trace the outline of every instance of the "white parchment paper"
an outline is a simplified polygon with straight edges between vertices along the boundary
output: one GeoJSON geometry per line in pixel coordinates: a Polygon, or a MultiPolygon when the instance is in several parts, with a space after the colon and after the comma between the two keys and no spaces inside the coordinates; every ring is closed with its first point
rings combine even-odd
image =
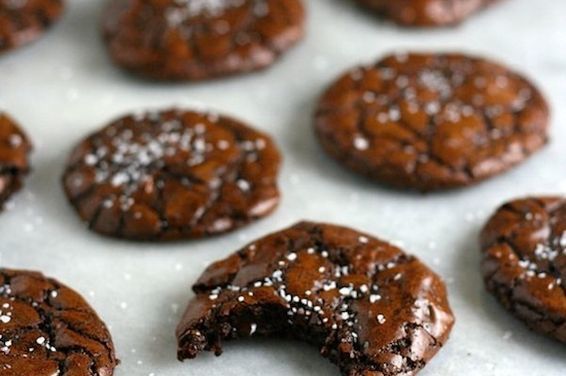
{"type": "Polygon", "coordinates": [[[99,37],[98,27],[102,1],[69,0],[68,12],[62,22],[46,37],[31,47],[0,57],[0,107],[13,115],[25,126],[35,142],[34,172],[8,212],[0,214],[0,265],[18,268],[37,269],[64,282],[83,293],[111,328],[121,362],[116,376],[338,375],[336,368],[316,354],[318,350],[296,342],[252,339],[229,344],[220,358],[207,355],[183,364],[176,361],[174,329],[191,292],[189,288],[209,262],[226,256],[249,241],[301,219],[322,220],[348,225],[399,243],[425,261],[446,279],[457,321],[451,340],[421,374],[430,376],[469,375],[557,376],[566,374],[566,347],[532,333],[510,316],[484,291],[479,272],[478,230],[489,214],[504,200],[532,193],[566,193],[566,0],[510,0],[476,17],[459,28],[435,30],[403,30],[382,22],[344,0],[306,0],[309,14],[308,38],[270,70],[245,77],[198,84],[169,85],[143,82],[123,74],[110,65],[99,37]],[[545,91],[553,107],[552,144],[516,170],[476,187],[449,193],[421,195],[388,190],[346,172],[322,154],[312,134],[311,119],[317,97],[336,75],[359,62],[370,62],[391,51],[406,49],[464,51],[499,59],[532,77],[545,91]],[[286,156],[281,181],[284,199],[278,212],[269,218],[234,234],[204,241],[160,245],[122,242],[103,238],[86,231],[66,201],[59,182],[66,156],[75,142],[117,116],[129,111],[175,105],[186,106],[204,105],[246,120],[273,135],[286,156]]]}

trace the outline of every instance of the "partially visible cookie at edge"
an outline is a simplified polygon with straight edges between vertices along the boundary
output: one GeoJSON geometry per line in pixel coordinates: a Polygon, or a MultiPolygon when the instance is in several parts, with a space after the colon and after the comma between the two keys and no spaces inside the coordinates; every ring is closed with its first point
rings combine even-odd
{"type": "Polygon", "coordinates": [[[512,201],[501,206],[489,220],[481,234],[482,257],[482,271],[487,288],[501,303],[510,312],[528,325],[533,330],[566,343],[566,197],[531,197],[512,201]]]}
{"type": "Polygon", "coordinates": [[[329,224],[303,222],[253,242],[227,258],[209,266],[193,287],[196,295],[189,304],[177,330],[179,360],[191,359],[204,351],[212,351],[217,355],[221,354],[223,341],[252,336],[288,337],[305,341],[319,347],[322,355],[338,365],[342,374],[350,376],[382,376],[415,375],[425,366],[447,341],[454,319],[450,309],[444,284],[438,276],[416,258],[389,244],[359,231],[329,224]]]}
{"type": "Polygon", "coordinates": [[[277,147],[269,136],[231,118],[210,112],[200,112],[172,109],[124,116],[86,138],[73,150],[63,177],[64,189],[71,203],[91,229],[104,235],[135,240],[173,240],[206,237],[233,230],[270,214],[278,205],[280,196],[277,181],[281,157],[277,147]]]}
{"type": "Polygon", "coordinates": [[[486,59],[462,54],[401,53],[388,56],[374,64],[354,68],[335,81],[321,97],[315,117],[315,130],[324,149],[331,156],[350,169],[391,186],[426,191],[454,188],[471,185],[509,170],[543,147],[547,143],[550,113],[548,105],[541,93],[527,78],[502,65],[486,59]]]}
{"type": "Polygon", "coordinates": [[[201,1],[147,0],[111,0],[103,18],[103,35],[110,55],[115,64],[135,74],[153,79],[175,81],[191,81],[215,78],[258,70],[268,67],[303,37],[304,32],[305,12],[302,0],[207,0],[201,1]]]}
{"type": "Polygon", "coordinates": [[[27,136],[17,123],[5,113],[0,112],[0,210],[2,209],[9,198],[23,186],[23,180],[30,170],[29,156],[32,146],[27,136]]]}
{"type": "Polygon", "coordinates": [[[64,8],[64,4],[63,0],[0,0],[0,54],[30,43],[40,38],[62,15],[64,8]]]}
{"type": "Polygon", "coordinates": [[[414,27],[430,27],[449,26],[459,24],[476,13],[501,0],[355,0],[360,4],[393,21],[400,25],[414,27]]]}
{"type": "Polygon", "coordinates": [[[115,357],[114,348],[111,337],[105,325],[84,299],[74,291],[53,279],[45,277],[41,273],[0,268],[0,375],[5,376],[45,376],[62,375],[85,376],[112,376],[118,362],[115,357]]]}

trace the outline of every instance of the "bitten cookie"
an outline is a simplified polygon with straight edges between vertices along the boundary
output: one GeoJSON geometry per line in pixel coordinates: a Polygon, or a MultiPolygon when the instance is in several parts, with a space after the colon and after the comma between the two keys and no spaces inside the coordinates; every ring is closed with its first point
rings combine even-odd
{"type": "Polygon", "coordinates": [[[398,248],[365,234],[346,228],[332,225],[303,222],[254,242],[223,261],[216,262],[208,268],[193,287],[196,296],[190,303],[177,329],[178,357],[182,360],[196,357],[201,351],[211,351],[221,355],[221,341],[256,335],[286,336],[306,341],[320,347],[322,355],[338,365],[343,375],[354,376],[376,376],[415,375],[432,358],[447,340],[454,321],[447,299],[445,287],[440,278],[414,257],[405,254],[398,248]]]}
{"type": "Polygon", "coordinates": [[[170,240],[208,236],[232,230],[271,213],[279,203],[277,179],[280,162],[280,154],[270,137],[230,118],[210,113],[172,110],[127,116],[117,120],[84,140],[73,151],[63,178],[65,192],[82,219],[95,231],[109,236],[141,240],[170,240]]]}
{"type": "Polygon", "coordinates": [[[55,375],[84,376],[111,376],[117,364],[111,337],[106,327],[93,310],[76,292],[56,281],[34,272],[0,269],[0,375],[5,376],[51,376],[55,375]]]}
{"type": "Polygon", "coordinates": [[[501,206],[487,224],[481,235],[481,243],[483,252],[482,271],[487,288],[503,305],[508,310],[534,330],[552,337],[566,343],[566,197],[533,197],[514,201],[501,206]]]}
{"type": "Polygon", "coordinates": [[[355,0],[359,3],[373,10],[387,18],[401,25],[407,26],[430,27],[452,25],[458,24],[475,13],[499,1],[500,0],[355,0]]]}
{"type": "Polygon", "coordinates": [[[0,0],[0,54],[7,51],[35,41],[43,35],[60,17],[63,11],[64,3],[62,0],[0,0]]]}
{"type": "Polygon", "coordinates": [[[20,128],[7,114],[0,112],[0,210],[11,195],[22,187],[24,178],[30,170],[29,162],[28,158],[32,148],[31,144],[24,132],[20,128]]]}
{"type": "Polygon", "coordinates": [[[373,65],[356,68],[339,78],[322,96],[316,113],[315,126],[319,140],[327,153],[352,170],[393,186],[428,191],[466,186],[501,173],[521,162],[546,144],[550,110],[540,92],[525,78],[501,65],[483,59],[456,54],[399,54],[387,57],[373,65]]]}
{"type": "Polygon", "coordinates": [[[301,0],[128,0],[113,0],[109,5],[103,21],[103,34],[111,57],[118,66],[139,75],[161,80],[201,80],[257,70],[270,66],[287,50],[302,38],[304,31],[304,9],[301,0]]]}

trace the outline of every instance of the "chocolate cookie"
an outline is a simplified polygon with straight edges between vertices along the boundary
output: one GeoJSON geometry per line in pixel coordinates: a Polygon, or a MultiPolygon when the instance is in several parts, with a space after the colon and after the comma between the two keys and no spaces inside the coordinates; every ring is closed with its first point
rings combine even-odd
{"type": "Polygon", "coordinates": [[[106,235],[139,240],[167,240],[202,237],[229,231],[269,214],[275,209],[279,201],[277,178],[280,162],[280,155],[272,140],[266,135],[250,128],[233,119],[208,113],[173,110],[123,117],[81,142],[73,151],[63,178],[66,194],[83,219],[93,230],[106,235]]]}
{"type": "Polygon", "coordinates": [[[5,376],[51,376],[55,375],[76,376],[111,376],[117,364],[111,337],[106,327],[93,310],[76,292],[56,281],[34,272],[0,269],[0,375],[5,376]]]}
{"type": "Polygon", "coordinates": [[[347,73],[331,86],[321,98],[316,115],[316,132],[326,152],[351,169],[360,173],[396,187],[417,189],[423,191],[452,188],[469,185],[503,172],[522,161],[546,144],[550,110],[540,92],[526,79],[502,66],[486,60],[457,54],[400,54],[387,57],[373,65],[357,68],[347,73]]]}
{"type": "Polygon", "coordinates": [[[9,116],[4,113],[0,112],[0,209],[12,194],[17,191],[22,187],[24,177],[30,170],[28,157],[32,147],[28,138],[20,128],[9,116]]]}
{"type": "Polygon", "coordinates": [[[481,237],[483,254],[482,269],[485,282],[488,289],[508,310],[534,330],[555,338],[562,342],[566,342],[566,197],[535,197],[513,201],[503,205],[489,221],[483,230],[481,237]]]}
{"type": "Polygon", "coordinates": [[[357,2],[374,10],[385,17],[401,25],[408,26],[429,27],[451,25],[458,24],[470,16],[484,8],[500,0],[357,0],[357,2]]]}
{"type": "Polygon", "coordinates": [[[0,54],[12,49],[32,42],[42,36],[49,27],[59,19],[63,11],[64,5],[63,0],[0,0],[0,54]]]}
{"type": "Polygon", "coordinates": [[[107,10],[103,25],[103,32],[111,57],[117,65],[136,74],[159,80],[199,80],[262,69],[272,64],[279,56],[302,38],[305,18],[302,0],[113,0],[107,10]]]}
{"type": "Polygon", "coordinates": [[[254,335],[267,336],[287,336],[306,341],[320,347],[322,355],[338,365],[344,375],[365,376],[415,375],[432,358],[446,341],[454,321],[447,299],[445,287],[440,278],[414,257],[404,254],[400,249],[370,236],[351,229],[331,225],[303,222],[250,244],[225,260],[213,264],[203,274],[193,288],[197,295],[190,303],[177,329],[179,360],[194,358],[200,351],[214,351],[217,355],[221,354],[221,341],[254,335]]]}

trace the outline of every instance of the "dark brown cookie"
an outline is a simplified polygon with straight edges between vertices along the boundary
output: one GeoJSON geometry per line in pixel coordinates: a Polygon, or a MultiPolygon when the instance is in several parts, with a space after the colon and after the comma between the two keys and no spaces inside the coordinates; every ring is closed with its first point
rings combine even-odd
{"type": "Polygon", "coordinates": [[[562,342],[566,342],[566,197],[535,197],[513,201],[503,205],[488,222],[481,235],[481,241],[483,253],[482,270],[487,288],[508,310],[534,330],[555,338],[562,342]]]}
{"type": "Polygon", "coordinates": [[[103,32],[111,57],[117,65],[136,74],[159,80],[199,80],[262,69],[272,64],[279,56],[302,38],[305,18],[302,0],[112,0],[103,20],[103,32]]]}
{"type": "Polygon", "coordinates": [[[493,4],[500,0],[356,0],[357,2],[374,10],[385,17],[401,25],[407,26],[430,27],[452,25],[458,24],[475,13],[493,4]]]}
{"type": "Polygon", "coordinates": [[[13,193],[17,191],[22,187],[24,177],[30,170],[28,158],[32,148],[31,144],[28,138],[20,128],[9,116],[4,113],[0,112],[0,209],[13,193]]]}
{"type": "Polygon", "coordinates": [[[321,348],[321,354],[339,366],[343,375],[354,376],[375,376],[414,375],[432,358],[447,340],[454,321],[447,299],[445,287],[440,278],[414,257],[404,254],[400,249],[370,236],[351,229],[325,224],[303,222],[283,231],[272,234],[249,245],[228,258],[212,265],[205,271],[193,288],[197,295],[190,303],[177,329],[179,360],[194,358],[200,351],[213,351],[219,356],[222,341],[255,335],[264,336],[286,336],[306,341],[321,348]]]}
{"type": "Polygon", "coordinates": [[[526,79],[502,66],[486,60],[457,54],[400,54],[386,58],[373,65],[356,68],[343,76],[328,89],[321,99],[316,115],[316,131],[325,150],[336,159],[353,170],[393,186],[426,191],[466,186],[506,171],[545,145],[549,120],[549,109],[540,92],[526,79]]]}
{"type": "Polygon", "coordinates": [[[232,230],[271,213],[279,202],[277,179],[281,156],[272,140],[266,135],[250,128],[233,119],[213,114],[173,110],[124,117],[88,137],[77,146],[71,155],[63,180],[65,191],[82,218],[93,230],[106,235],[139,240],[169,240],[208,236],[232,230]]]}
{"type": "Polygon", "coordinates": [[[49,27],[59,19],[63,11],[64,5],[63,0],[0,0],[0,54],[12,49],[32,42],[42,36],[49,27]]]}
{"type": "Polygon", "coordinates": [[[117,364],[111,337],[105,325],[85,300],[74,291],[56,281],[34,272],[0,269],[0,375],[5,376],[51,376],[55,375],[76,376],[111,376],[117,364]]]}

